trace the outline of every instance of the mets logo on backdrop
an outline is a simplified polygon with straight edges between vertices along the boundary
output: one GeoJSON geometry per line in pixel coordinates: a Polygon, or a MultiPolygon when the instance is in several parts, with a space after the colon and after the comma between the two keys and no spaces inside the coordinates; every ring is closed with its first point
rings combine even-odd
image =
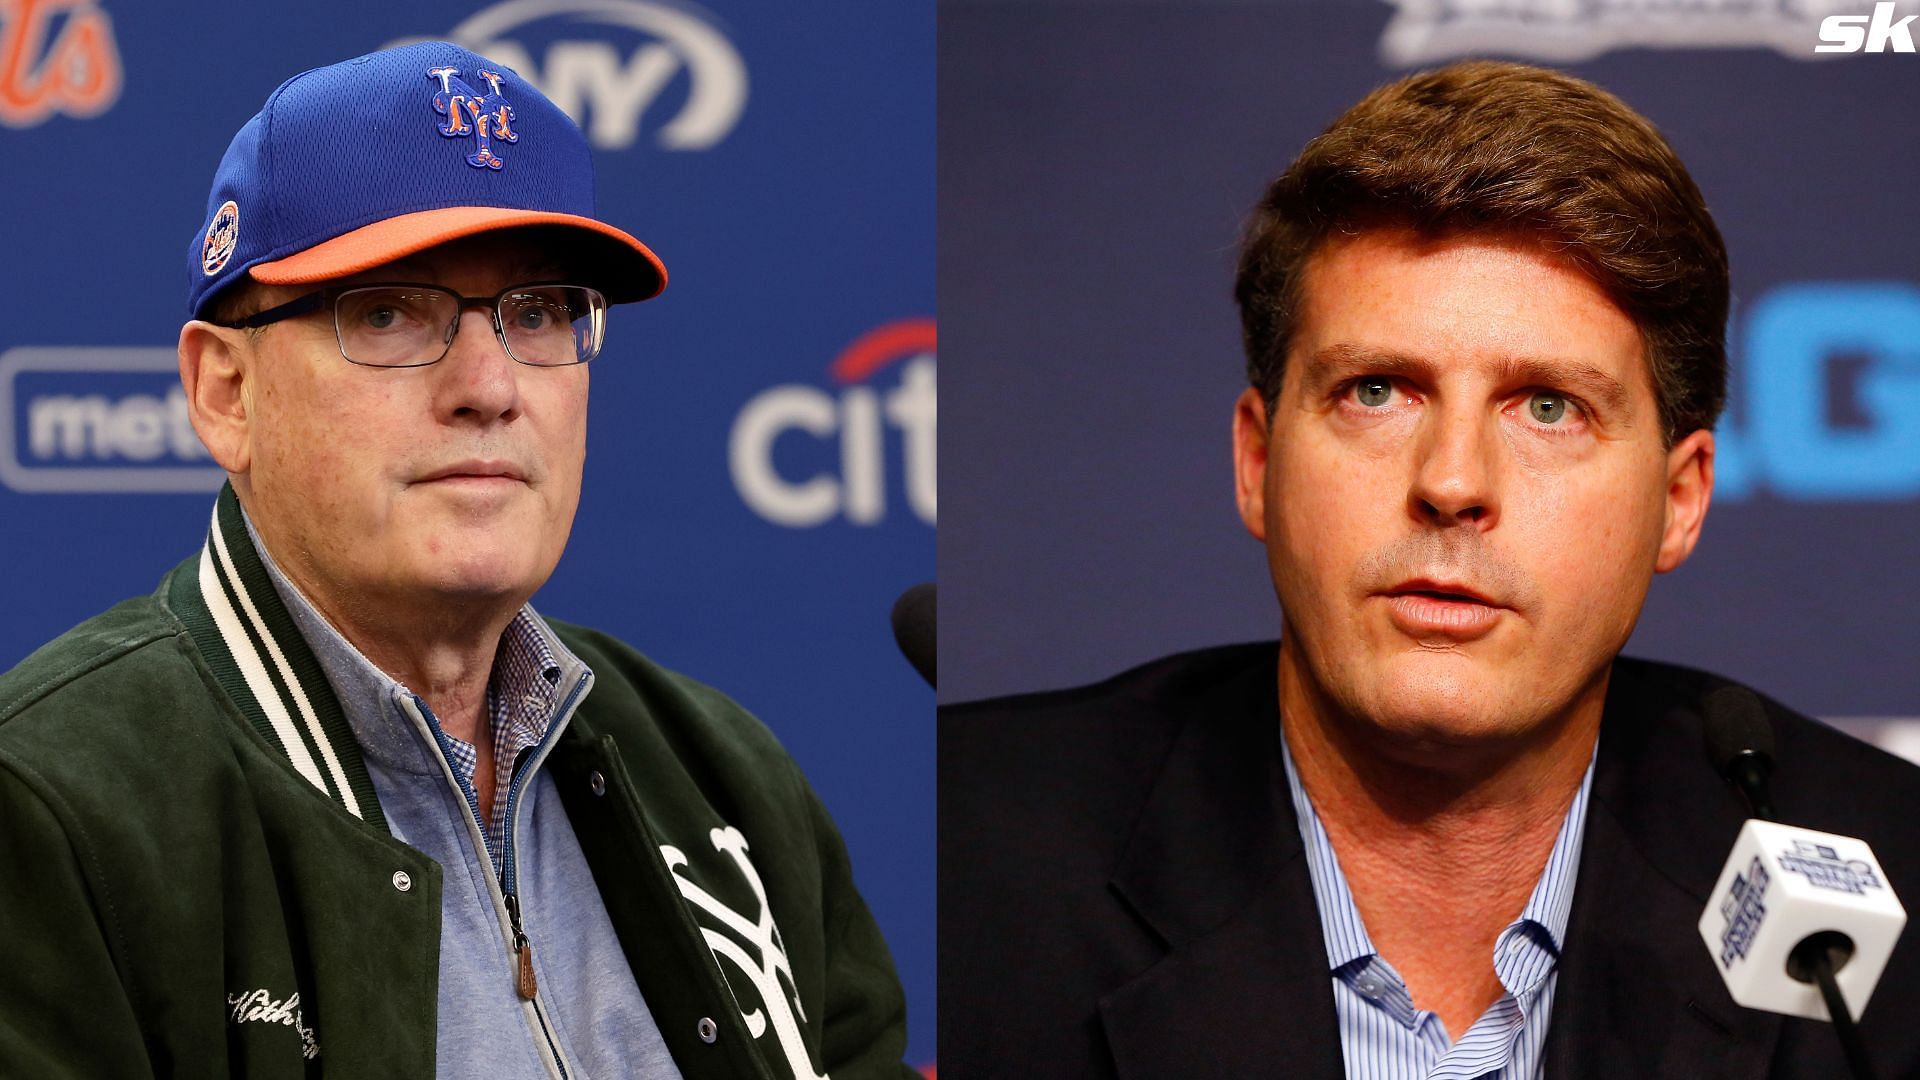
{"type": "Polygon", "coordinates": [[[129,493],[216,492],[226,478],[192,428],[174,345],[141,347],[17,346],[0,353],[0,486],[20,492],[129,493]]]}
{"type": "Polygon", "coordinates": [[[446,123],[438,126],[439,134],[449,138],[464,138],[470,135],[476,139],[477,150],[465,158],[470,165],[498,171],[505,163],[490,149],[493,139],[512,144],[520,138],[512,129],[513,111],[500,92],[500,73],[487,70],[478,71],[476,76],[490,87],[490,92],[483,95],[459,78],[461,71],[451,67],[436,67],[427,72],[428,77],[439,81],[441,89],[433,96],[432,105],[435,112],[448,118],[446,123]]]}
{"type": "Polygon", "coordinates": [[[58,113],[79,119],[101,115],[117,101],[123,85],[123,71],[109,16],[92,0],[6,0],[0,3],[0,125],[18,128],[36,126],[58,113]]]}
{"type": "Polygon", "coordinates": [[[937,402],[936,323],[931,318],[908,318],[876,326],[849,345],[828,367],[828,379],[839,387],[837,395],[807,383],[771,386],[750,399],[736,416],[729,438],[729,466],[736,488],[747,506],[764,520],[791,528],[809,528],[840,518],[853,525],[874,526],[887,521],[890,489],[899,491],[913,516],[930,527],[936,523],[937,471],[937,402]],[[882,372],[896,375],[890,386],[882,385],[882,372]]]}
{"type": "MultiPolygon", "coordinates": [[[[738,51],[726,35],[693,9],[656,0],[507,0],[478,11],[442,36],[486,57],[535,86],[584,129],[592,146],[607,151],[633,147],[644,131],[661,149],[690,151],[711,149],[732,133],[745,107],[748,89],[747,70],[738,51]]],[[[396,46],[429,38],[411,37],[388,43],[396,46]]]]}

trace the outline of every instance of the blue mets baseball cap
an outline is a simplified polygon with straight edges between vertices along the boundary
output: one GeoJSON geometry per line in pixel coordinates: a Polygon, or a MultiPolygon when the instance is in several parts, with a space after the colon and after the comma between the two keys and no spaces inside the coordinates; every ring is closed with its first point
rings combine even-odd
{"type": "Polygon", "coordinates": [[[558,227],[575,235],[575,255],[610,302],[646,300],[664,289],[667,273],[656,255],[632,235],[595,218],[592,152],[575,122],[515,72],[457,45],[428,41],[386,50],[298,74],[279,86],[230,143],[216,173],[203,220],[190,245],[188,312],[200,318],[215,295],[244,276],[269,285],[317,283],[360,272],[451,240],[496,230],[535,226],[558,227]]]}

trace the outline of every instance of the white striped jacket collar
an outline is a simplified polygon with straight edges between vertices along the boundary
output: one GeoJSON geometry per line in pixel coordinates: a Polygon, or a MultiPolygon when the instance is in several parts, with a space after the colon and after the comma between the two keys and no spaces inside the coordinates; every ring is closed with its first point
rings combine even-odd
{"type": "Polygon", "coordinates": [[[250,723],[303,778],[354,815],[381,828],[387,827],[356,741],[322,669],[281,601],[251,540],[231,484],[220,491],[196,573],[176,573],[168,601],[190,633],[219,684],[250,723]]]}

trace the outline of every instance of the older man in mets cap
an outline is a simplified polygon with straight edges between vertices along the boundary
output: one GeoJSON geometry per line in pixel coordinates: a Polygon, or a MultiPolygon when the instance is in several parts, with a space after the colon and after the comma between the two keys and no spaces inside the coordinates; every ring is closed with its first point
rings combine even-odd
{"type": "Polygon", "coordinates": [[[904,1004],[886,947],[853,885],[841,839],[795,765],[758,722],[721,694],[660,668],[611,637],[544,619],[527,604],[561,557],[581,489],[589,367],[606,336],[609,304],[650,299],[667,283],[661,260],[631,235],[595,219],[590,151],[575,124],[515,73],[454,45],[425,42],[302,73],[279,87],[228,148],[189,250],[189,313],[178,351],[194,428],[227,475],[204,546],[147,595],[81,624],[0,679],[0,1067],[0,1076],[859,1077],[903,1074],[904,1004]]]}

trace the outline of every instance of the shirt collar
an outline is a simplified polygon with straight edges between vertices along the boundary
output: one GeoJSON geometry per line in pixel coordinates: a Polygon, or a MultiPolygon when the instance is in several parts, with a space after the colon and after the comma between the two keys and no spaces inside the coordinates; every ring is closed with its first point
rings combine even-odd
{"type": "Polygon", "coordinates": [[[1564,818],[1547,862],[1520,918],[1520,922],[1532,924],[1545,931],[1557,957],[1564,945],[1583,840],[1586,812],[1597,756],[1597,739],[1595,750],[1591,753],[1586,771],[1564,818]]]}
{"type": "MultiPolygon", "coordinates": [[[[366,757],[392,769],[414,774],[439,775],[438,752],[426,745],[398,703],[414,692],[378,668],[331,624],[279,568],[244,511],[242,519],[272,583],[338,697],[347,720],[366,757]]],[[[490,703],[524,700],[540,703],[539,714],[550,723],[557,703],[557,686],[574,684],[588,667],[568,650],[529,603],[521,607],[502,635],[488,684],[490,703]]],[[[488,708],[489,722],[498,710],[488,708]]]]}
{"type": "MultiPolygon", "coordinates": [[[[1300,781],[1282,729],[1280,741],[1289,790],[1308,860],[1308,867],[1331,971],[1337,971],[1355,961],[1377,956],[1326,831],[1300,781]]],[[[1546,864],[1518,920],[1508,928],[1529,926],[1545,934],[1556,956],[1563,947],[1584,833],[1585,812],[1594,773],[1595,755],[1590,757],[1585,774],[1563,821],[1546,864]]]]}
{"type": "Polygon", "coordinates": [[[555,650],[565,650],[529,605],[523,605],[503,631],[488,688],[499,706],[522,700],[529,704],[541,704],[550,710],[564,668],[555,650]]]}

